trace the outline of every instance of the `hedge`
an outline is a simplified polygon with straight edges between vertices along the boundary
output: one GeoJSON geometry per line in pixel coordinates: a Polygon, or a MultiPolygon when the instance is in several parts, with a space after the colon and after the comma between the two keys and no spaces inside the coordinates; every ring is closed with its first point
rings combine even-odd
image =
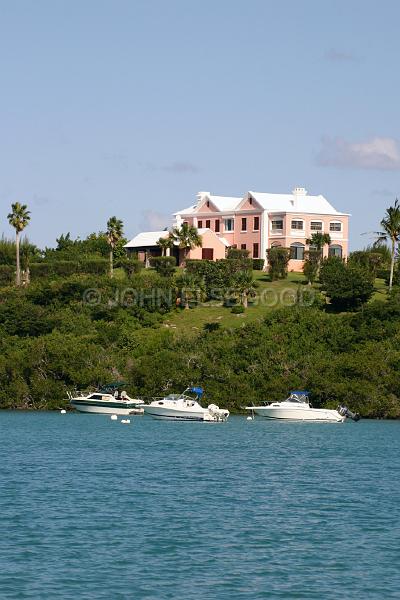
{"type": "Polygon", "coordinates": [[[176,261],[175,257],[171,256],[158,256],[156,257],[150,257],[150,264],[160,275],[165,276],[170,276],[174,274],[176,265],[176,261]]]}

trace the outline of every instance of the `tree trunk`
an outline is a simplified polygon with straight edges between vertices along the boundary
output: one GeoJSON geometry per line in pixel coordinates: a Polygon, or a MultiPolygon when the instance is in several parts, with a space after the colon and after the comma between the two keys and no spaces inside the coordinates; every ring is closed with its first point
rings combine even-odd
{"type": "Polygon", "coordinates": [[[16,230],[16,286],[20,286],[21,282],[20,261],[20,232],[16,230]]]}
{"type": "Polygon", "coordinates": [[[389,287],[389,291],[391,291],[393,282],[393,278],[395,259],[395,239],[392,239],[392,254],[391,261],[390,276],[389,287]]]}
{"type": "Polygon", "coordinates": [[[110,276],[112,279],[113,275],[113,250],[111,247],[109,259],[110,259],[110,276]]]}
{"type": "Polygon", "coordinates": [[[190,306],[189,308],[189,299],[188,295],[185,295],[185,309],[188,310],[189,310],[190,306]]]}
{"type": "Polygon", "coordinates": [[[247,308],[248,306],[248,297],[246,293],[243,293],[242,298],[242,304],[244,308],[247,308]]]}

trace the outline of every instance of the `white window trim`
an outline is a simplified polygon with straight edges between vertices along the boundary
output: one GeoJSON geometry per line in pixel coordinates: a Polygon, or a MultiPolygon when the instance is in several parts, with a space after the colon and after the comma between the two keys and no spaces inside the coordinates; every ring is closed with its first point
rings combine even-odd
{"type": "Polygon", "coordinates": [[[290,258],[290,260],[303,261],[304,261],[304,259],[305,245],[301,242],[294,242],[289,246],[290,250],[292,247],[298,248],[302,248],[303,250],[303,259],[295,258],[290,258]]]}
{"type": "Polygon", "coordinates": [[[324,232],[324,223],[322,220],[318,220],[317,219],[310,221],[309,226],[310,232],[324,232]],[[317,229],[317,230],[311,228],[311,224],[313,223],[317,223],[321,225],[321,229],[317,229]]]}
{"type": "Polygon", "coordinates": [[[284,218],[275,218],[270,220],[270,230],[273,234],[274,233],[278,231],[280,232],[283,231],[284,218]],[[272,223],[279,221],[282,223],[282,227],[280,228],[275,229],[272,227],[272,223]]]}
{"type": "Polygon", "coordinates": [[[291,218],[290,225],[291,230],[294,231],[305,231],[305,226],[304,228],[305,223],[304,219],[298,218],[291,218]],[[303,226],[303,228],[301,229],[294,229],[292,226],[293,221],[302,222],[303,226]]]}
{"type": "Polygon", "coordinates": [[[342,233],[343,231],[343,223],[340,221],[330,221],[329,226],[329,231],[333,233],[342,233]],[[340,225],[340,230],[331,230],[331,225],[340,225]]]}
{"type": "Polygon", "coordinates": [[[224,233],[232,233],[234,232],[235,222],[234,218],[230,217],[226,217],[228,218],[224,218],[223,221],[224,233]],[[226,221],[231,221],[232,223],[232,227],[231,229],[227,229],[226,226],[226,221]]]}

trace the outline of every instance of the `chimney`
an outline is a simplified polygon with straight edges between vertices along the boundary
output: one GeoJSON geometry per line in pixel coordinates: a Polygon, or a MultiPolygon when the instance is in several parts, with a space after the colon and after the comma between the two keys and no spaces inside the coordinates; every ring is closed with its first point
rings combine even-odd
{"type": "Polygon", "coordinates": [[[196,194],[197,199],[197,205],[198,205],[203,201],[205,197],[209,197],[210,196],[210,192],[206,191],[201,191],[196,194]]]}
{"type": "Polygon", "coordinates": [[[297,208],[297,201],[299,197],[305,197],[307,193],[307,190],[303,187],[295,187],[293,191],[292,192],[293,198],[291,201],[292,205],[296,208],[297,208]]]}

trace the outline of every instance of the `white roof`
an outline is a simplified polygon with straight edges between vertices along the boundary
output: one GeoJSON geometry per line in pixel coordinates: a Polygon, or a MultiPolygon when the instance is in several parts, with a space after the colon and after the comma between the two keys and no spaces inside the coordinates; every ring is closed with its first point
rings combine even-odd
{"type": "Polygon", "coordinates": [[[173,215],[187,215],[196,214],[198,206],[206,199],[210,200],[220,212],[236,211],[249,194],[261,205],[263,209],[271,212],[294,213],[301,213],[335,215],[343,215],[348,213],[342,213],[336,210],[323,195],[308,195],[304,189],[300,188],[300,193],[283,194],[256,192],[251,191],[245,194],[244,197],[231,197],[219,196],[208,194],[202,196],[198,203],[177,212],[173,215]]]}
{"type": "Polygon", "coordinates": [[[167,231],[152,231],[148,232],[142,232],[137,235],[124,246],[126,248],[143,247],[156,246],[158,240],[162,237],[167,237],[170,233],[167,231]]]}
{"type": "MultiPolygon", "coordinates": [[[[152,247],[157,245],[157,241],[162,237],[165,238],[169,235],[169,231],[162,231],[142,232],[137,235],[123,247],[127,248],[148,247],[152,247]]],[[[207,228],[199,228],[198,232],[200,236],[204,235],[207,232],[211,231],[224,245],[229,247],[230,245],[225,238],[217,236],[211,229],[207,228]]]]}
{"type": "Polygon", "coordinates": [[[277,194],[271,193],[249,192],[262,207],[265,210],[272,212],[303,213],[335,215],[341,214],[328,201],[323,195],[314,196],[305,194],[296,195],[292,194],[277,194]]]}
{"type": "Polygon", "coordinates": [[[231,197],[212,195],[208,194],[202,197],[199,202],[189,207],[175,213],[173,215],[182,214],[188,215],[191,214],[196,213],[196,210],[200,204],[202,204],[204,200],[210,200],[212,204],[216,207],[218,211],[223,212],[235,210],[236,207],[242,202],[243,198],[239,197],[231,197]]]}

